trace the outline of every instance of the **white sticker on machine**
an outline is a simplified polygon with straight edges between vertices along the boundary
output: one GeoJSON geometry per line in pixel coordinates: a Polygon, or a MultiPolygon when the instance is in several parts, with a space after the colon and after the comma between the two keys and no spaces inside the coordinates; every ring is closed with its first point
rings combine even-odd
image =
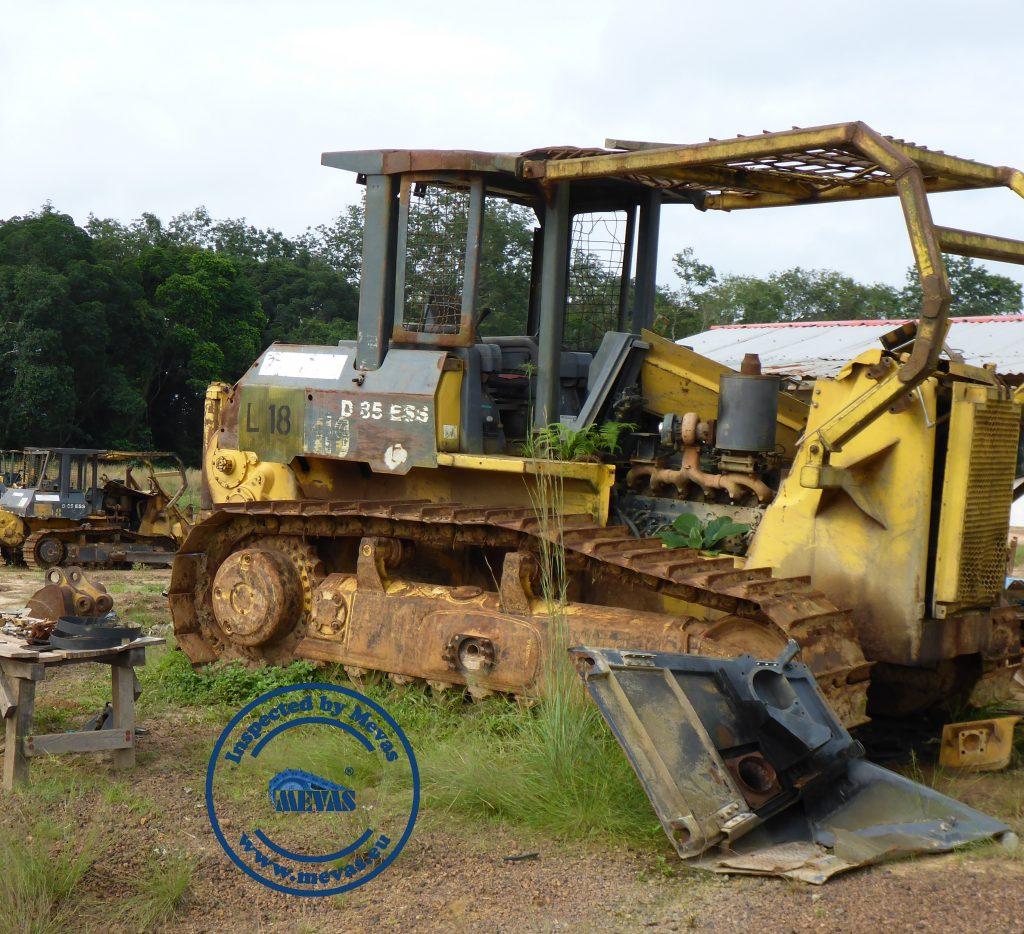
{"type": "Polygon", "coordinates": [[[400,442],[396,442],[387,448],[382,459],[389,470],[394,470],[404,464],[408,458],[408,452],[400,442]]]}
{"type": "Polygon", "coordinates": [[[264,376],[291,377],[322,380],[335,380],[339,379],[349,356],[343,354],[268,350],[259,367],[259,375],[264,376]]]}

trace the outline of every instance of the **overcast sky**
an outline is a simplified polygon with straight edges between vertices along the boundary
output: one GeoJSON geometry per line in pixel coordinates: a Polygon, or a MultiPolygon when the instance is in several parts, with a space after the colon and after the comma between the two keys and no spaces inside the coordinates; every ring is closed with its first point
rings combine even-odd
{"type": "MultiPolygon", "coordinates": [[[[319,166],[322,150],[397,147],[517,150],[552,144],[601,145],[606,137],[685,141],[859,119],[881,131],[982,161],[1024,167],[1024,4],[1019,0],[827,3],[749,2],[485,2],[229,2],[34,2],[0,0],[0,218],[31,211],[47,200],[82,222],[91,213],[128,220],[148,210],[164,218],[204,203],[215,217],[237,216],[293,234],[328,220],[359,195],[352,175],[319,166]]],[[[726,215],[678,206],[666,211],[659,279],[671,281],[670,254],[689,245],[721,271],[761,274],[795,265],[843,269],[862,279],[900,283],[910,256],[897,202],[889,201],[726,215]]],[[[1024,239],[1024,203],[1006,190],[933,196],[937,222],[1024,239]]],[[[1020,268],[1000,268],[1024,280],[1020,268]]]]}

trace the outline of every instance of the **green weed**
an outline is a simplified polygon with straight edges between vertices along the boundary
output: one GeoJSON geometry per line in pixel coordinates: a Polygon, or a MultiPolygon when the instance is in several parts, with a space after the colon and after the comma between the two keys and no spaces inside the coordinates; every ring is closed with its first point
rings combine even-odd
{"type": "Polygon", "coordinates": [[[238,707],[277,687],[316,680],[317,666],[309,661],[296,661],[285,667],[268,666],[250,669],[238,662],[216,663],[196,671],[183,652],[169,647],[153,664],[142,670],[142,684],[149,702],[159,701],[200,706],[215,704],[224,704],[238,707]]]}
{"type": "Polygon", "coordinates": [[[575,430],[560,423],[555,423],[537,431],[524,445],[524,454],[528,457],[556,461],[599,460],[602,454],[614,454],[619,450],[621,435],[637,428],[634,424],[607,422],[600,425],[594,424],[575,430]]]}
{"type": "Polygon", "coordinates": [[[726,516],[719,516],[705,523],[697,516],[686,512],[676,517],[674,521],[657,534],[668,548],[687,547],[717,553],[715,549],[723,545],[726,539],[738,535],[745,534],[751,528],[748,524],[738,523],[726,516]]]}

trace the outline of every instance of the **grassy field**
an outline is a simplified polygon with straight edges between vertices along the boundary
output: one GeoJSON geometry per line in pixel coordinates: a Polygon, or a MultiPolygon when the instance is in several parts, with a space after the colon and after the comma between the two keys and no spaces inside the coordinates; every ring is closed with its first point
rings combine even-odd
{"type": "Polygon", "coordinates": [[[197,468],[186,468],[186,489],[178,503],[180,510],[187,512],[191,510],[198,511],[200,505],[201,471],[197,468]]]}
{"type": "MultiPolygon", "coordinates": [[[[660,827],[622,752],[579,686],[567,678],[550,699],[528,706],[498,696],[474,703],[450,692],[438,695],[418,687],[400,688],[385,679],[370,678],[355,687],[384,706],[402,726],[416,752],[422,774],[423,813],[426,820],[456,817],[482,824],[508,822],[565,840],[634,846],[654,855],[666,850],[660,827]]],[[[139,791],[134,780],[152,754],[142,738],[139,770],[123,777],[111,777],[99,757],[73,756],[35,762],[31,791],[15,795],[0,824],[0,865],[17,865],[17,872],[0,873],[0,931],[6,918],[22,918],[23,924],[10,930],[41,931],[65,929],[70,917],[97,927],[113,922],[145,931],[171,921],[189,892],[193,864],[186,849],[170,847],[128,883],[113,917],[110,904],[94,892],[89,880],[119,847],[118,832],[166,806],[159,796],[139,791]],[[84,827],[75,823],[82,808],[90,815],[84,827]]],[[[138,671],[143,692],[137,706],[140,723],[187,723],[193,737],[188,753],[193,785],[200,784],[215,734],[245,703],[275,686],[311,681],[351,684],[340,669],[299,661],[286,668],[248,669],[234,663],[195,671],[167,633],[169,619],[162,591],[167,584],[157,571],[110,573],[106,581],[121,614],[168,638],[168,646],[150,651],[150,663],[138,671]]],[[[40,691],[35,732],[74,729],[108,700],[107,668],[78,666],[40,691]]]]}
{"type": "MultiPolygon", "coordinates": [[[[0,821],[0,931],[220,929],[203,918],[218,905],[264,897],[257,886],[231,867],[210,836],[201,791],[207,760],[218,731],[243,704],[272,687],[312,680],[348,684],[341,671],[300,661],[286,668],[249,670],[236,665],[214,666],[197,672],[171,644],[150,653],[150,663],[139,672],[143,690],[137,713],[150,734],[141,738],[138,768],[118,775],[98,756],[68,756],[34,762],[32,787],[5,799],[0,821]]],[[[469,854],[484,841],[511,833],[531,847],[567,854],[628,852],[633,884],[687,879],[668,846],[647,799],[615,741],[572,677],[559,668],[551,676],[563,679],[549,699],[529,706],[496,697],[477,703],[415,687],[399,688],[384,680],[363,681],[356,687],[389,710],[409,736],[423,771],[423,807],[416,837],[428,841],[457,827],[469,854]]],[[[1019,756],[1014,769],[1000,774],[963,776],[912,763],[913,776],[1004,819],[1024,834],[1024,775],[1019,756]]],[[[105,667],[77,666],[40,690],[36,732],[73,729],[102,707],[109,695],[105,667]]],[[[166,572],[140,571],[105,575],[121,614],[167,635],[166,572]]],[[[979,865],[1024,864],[994,844],[953,858],[979,865]]],[[[294,898],[272,917],[295,917],[280,930],[336,930],[334,923],[305,922],[294,898]]],[[[362,908],[363,902],[345,896],[327,900],[337,912],[362,908]]],[[[419,858],[409,856],[398,863],[411,869],[419,858]]],[[[0,569],[0,585],[13,577],[7,569],[0,569]]],[[[713,883],[687,883],[694,893],[713,883]]]]}

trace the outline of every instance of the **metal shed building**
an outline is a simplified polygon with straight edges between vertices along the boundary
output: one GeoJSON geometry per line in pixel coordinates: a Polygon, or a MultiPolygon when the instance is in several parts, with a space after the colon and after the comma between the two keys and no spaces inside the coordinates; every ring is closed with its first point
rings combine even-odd
{"type": "MultiPolygon", "coordinates": [[[[836,375],[845,363],[863,351],[880,346],[879,337],[904,322],[898,320],[855,320],[839,321],[789,322],[716,326],[677,342],[718,362],[738,370],[745,353],[758,353],[765,373],[780,373],[804,379],[836,375]]],[[[995,364],[998,372],[1014,383],[1024,381],[1024,315],[953,317],[945,345],[971,365],[995,364]]]]}
{"type": "MultiPolygon", "coordinates": [[[[738,370],[745,353],[758,353],[764,372],[784,374],[800,381],[794,388],[799,398],[809,394],[812,381],[819,377],[836,375],[844,364],[865,350],[879,347],[879,336],[900,325],[901,320],[874,320],[799,322],[717,326],[677,342],[722,364],[738,370]]],[[[1024,315],[952,318],[945,347],[961,356],[966,363],[978,366],[994,362],[997,370],[1010,384],[1024,383],[1024,315]]],[[[1023,498],[1014,502],[1011,512],[1011,527],[1024,529],[1024,502],[1023,498]]]]}

